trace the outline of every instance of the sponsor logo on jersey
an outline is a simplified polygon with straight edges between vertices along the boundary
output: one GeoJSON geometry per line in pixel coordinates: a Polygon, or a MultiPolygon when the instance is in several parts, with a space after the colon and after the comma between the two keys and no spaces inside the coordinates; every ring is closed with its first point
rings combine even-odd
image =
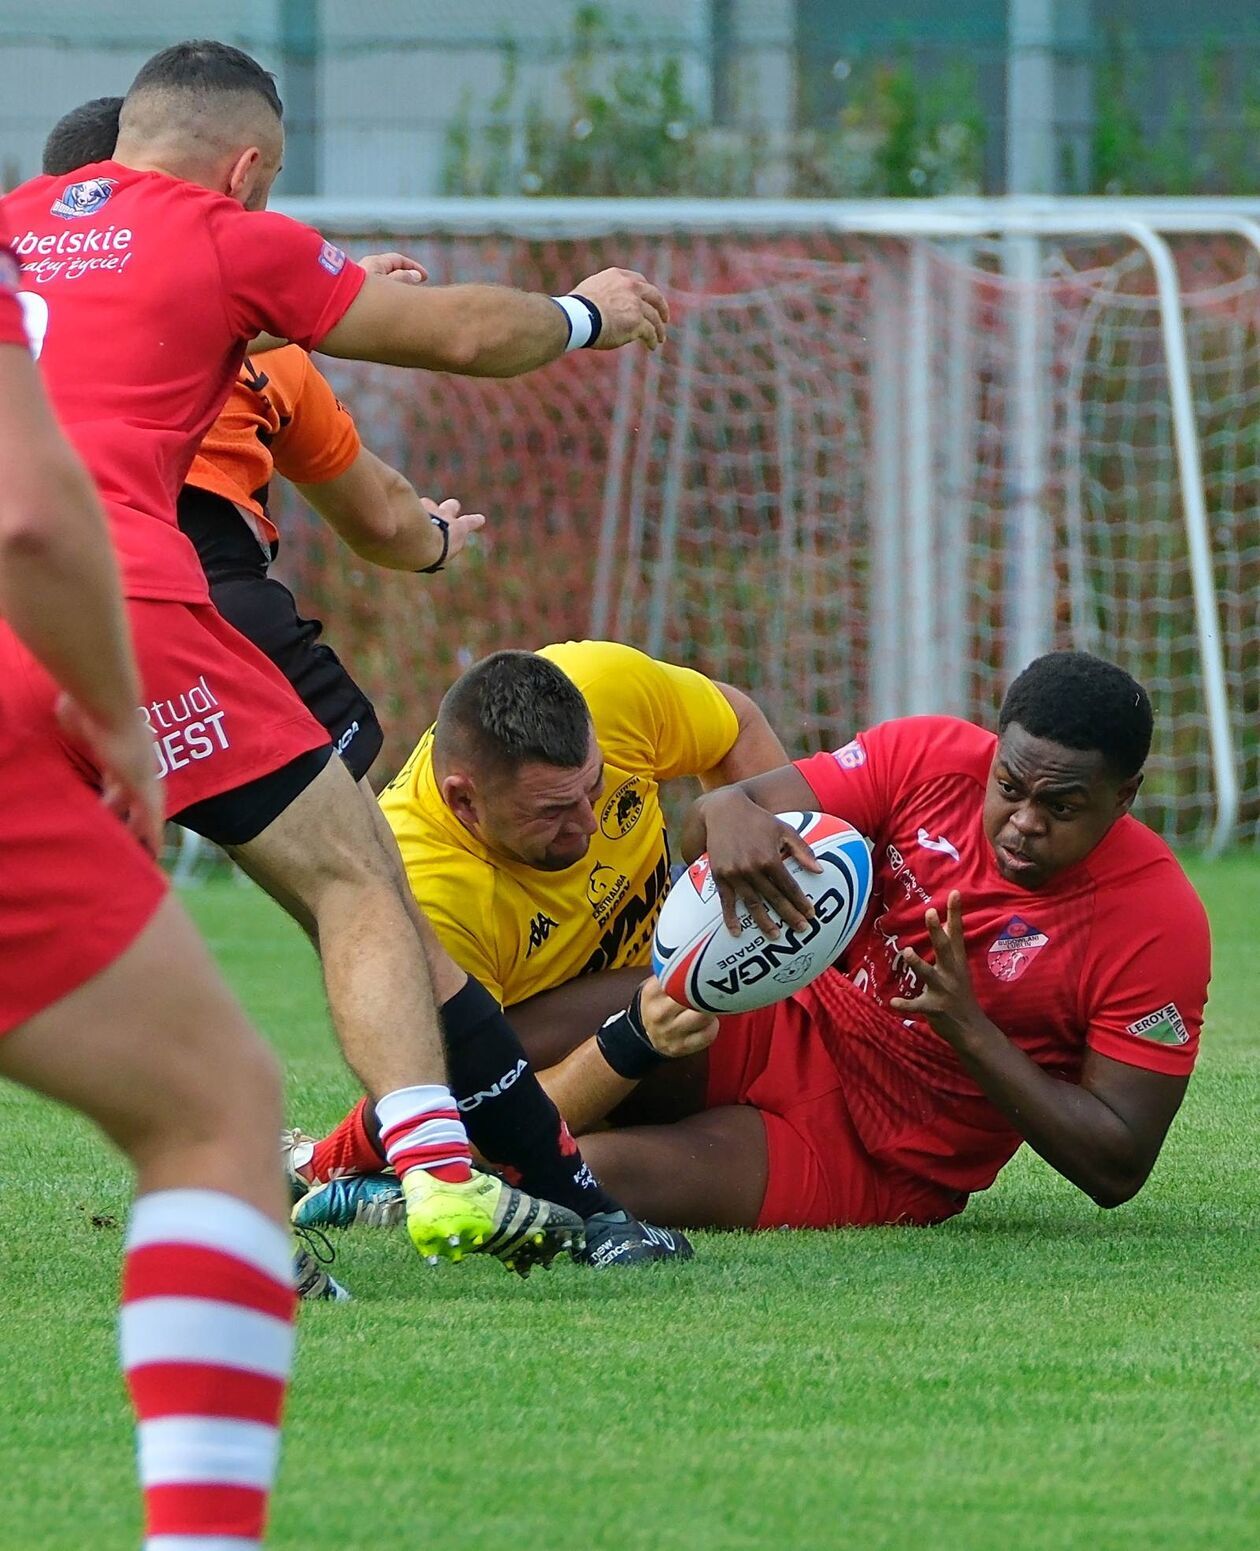
{"type": "Polygon", "coordinates": [[[831,757],[842,769],[849,770],[860,768],[866,763],[867,757],[865,750],[859,741],[855,738],[840,748],[832,752],[831,757]]]}
{"type": "Polygon", "coordinates": [[[334,276],[340,274],[346,264],[347,254],[341,249],[331,242],[323,241],[317,262],[330,274],[334,276]]]}
{"type": "Polygon", "coordinates": [[[600,818],[600,830],[607,839],[618,839],[624,837],[635,827],[644,810],[644,795],[642,789],[645,783],[644,778],[631,777],[617,787],[604,804],[600,818]]]}
{"type": "Polygon", "coordinates": [[[608,864],[596,862],[590,871],[586,888],[588,900],[599,924],[603,925],[603,920],[625,898],[630,886],[628,877],[608,864]]]}
{"type": "Polygon", "coordinates": [[[68,185],[50,207],[51,214],[67,220],[90,216],[100,210],[110,198],[117,180],[108,178],[95,178],[68,185]]]}
{"type": "Polygon", "coordinates": [[[912,869],[908,867],[903,853],[893,844],[889,843],[886,849],[886,855],[891,873],[903,890],[906,898],[916,898],[925,904],[930,902],[931,897],[929,893],[920,883],[912,869]]]}
{"type": "Polygon", "coordinates": [[[1163,1007],[1137,1020],[1126,1027],[1126,1032],[1137,1037],[1163,1044],[1183,1045],[1189,1042],[1189,1033],[1175,1003],[1170,1002],[1163,1007]]]}
{"type": "Polygon", "coordinates": [[[668,855],[663,853],[640,894],[628,896],[609,921],[598,946],[585,963],[579,974],[597,973],[607,968],[616,967],[624,949],[624,964],[642,962],[638,951],[647,947],[669,879],[668,855]],[[642,942],[636,940],[636,934],[641,932],[642,942]]]}
{"type": "Polygon", "coordinates": [[[541,911],[529,922],[528,935],[528,947],[525,955],[527,959],[532,956],[533,952],[544,946],[547,941],[552,930],[558,927],[558,922],[541,911]]]}
{"type": "Polygon", "coordinates": [[[1049,938],[1021,917],[1013,916],[988,951],[988,968],[995,978],[1007,983],[1016,981],[1024,974],[1037,954],[1049,944],[1049,938]]]}
{"type": "Polygon", "coordinates": [[[956,862],[960,861],[959,851],[944,835],[933,838],[925,827],[919,827],[917,834],[917,842],[920,847],[942,854],[948,855],[956,862]]]}

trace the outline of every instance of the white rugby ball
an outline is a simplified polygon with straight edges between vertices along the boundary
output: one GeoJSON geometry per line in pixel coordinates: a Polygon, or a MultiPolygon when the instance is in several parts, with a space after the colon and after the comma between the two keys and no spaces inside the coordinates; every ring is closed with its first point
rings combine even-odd
{"type": "Polygon", "coordinates": [[[851,824],[826,814],[793,812],[777,815],[806,839],[823,869],[815,874],[790,857],[785,865],[815,909],[814,917],[801,930],[789,929],[780,921],[780,936],[768,938],[747,913],[741,917],[741,933],[734,937],[726,928],[707,854],[700,856],[676,882],[665,900],[654,934],[652,968],[666,993],[679,1003],[720,1015],[766,1007],[814,980],[837,959],[854,937],[869,903],[872,887],[871,847],[851,824]]]}

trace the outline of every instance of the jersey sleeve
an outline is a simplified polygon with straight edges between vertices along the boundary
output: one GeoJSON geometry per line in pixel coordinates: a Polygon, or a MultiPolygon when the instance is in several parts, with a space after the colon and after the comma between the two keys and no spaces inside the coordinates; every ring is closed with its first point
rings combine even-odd
{"type": "Polygon", "coordinates": [[[696,671],[657,660],[633,648],[613,642],[573,642],[541,651],[577,683],[586,699],[606,753],[611,758],[632,757],[632,765],[660,781],[707,772],[723,760],[739,736],[739,723],[733,708],[713,682],[696,671]]]}
{"type": "Polygon", "coordinates": [[[965,722],[949,717],[921,716],[893,719],[861,732],[841,747],[796,761],[796,766],[814,792],[821,810],[849,822],[874,841],[890,820],[903,793],[934,770],[956,769],[974,762],[976,751],[970,745],[989,745],[993,738],[965,722]]]}
{"type": "Polygon", "coordinates": [[[335,478],[349,468],[359,453],[361,443],[354,420],[337,398],[331,386],[305,354],[295,351],[302,376],[293,394],[289,415],[271,442],[271,450],[275,469],[296,484],[318,484],[335,478]]]}
{"type": "Polygon", "coordinates": [[[824,752],[796,761],[796,765],[815,795],[821,810],[846,821],[871,838],[888,814],[891,794],[888,723],[862,732],[834,751],[824,752]]]}
{"type": "Polygon", "coordinates": [[[1125,1064],[1173,1076],[1188,1076],[1196,1061],[1210,975],[1210,936],[1206,913],[1188,881],[1181,877],[1180,886],[1161,899],[1161,889],[1147,888],[1122,912],[1118,911],[1096,923],[1086,984],[1086,1044],[1101,1055],[1125,1064]]]}
{"type": "Polygon", "coordinates": [[[233,334],[246,339],[264,331],[292,341],[307,349],[314,348],[347,311],[366,279],[365,272],[342,251],[308,226],[273,212],[248,212],[226,199],[212,204],[207,211],[207,228],[218,257],[224,304],[233,334]]]}

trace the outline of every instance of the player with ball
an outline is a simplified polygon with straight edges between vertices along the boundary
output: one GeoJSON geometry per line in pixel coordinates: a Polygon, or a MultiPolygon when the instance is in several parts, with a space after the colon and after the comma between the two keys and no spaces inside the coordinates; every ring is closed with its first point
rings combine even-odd
{"type": "MultiPolygon", "coordinates": [[[[700,950],[669,938],[673,897],[659,924],[657,948],[663,976],[688,1009],[649,979],[629,1010],[579,1046],[550,1081],[561,1108],[578,1131],[608,1113],[621,1127],[583,1139],[586,1158],[631,1209],[668,1224],[750,1227],[936,1223],[962,1210],[972,1192],[987,1188],[1023,1141],[1101,1206],[1120,1206],[1145,1184],[1189,1083],[1206,999],[1210,952],[1206,913],[1165,843],[1130,814],[1151,742],[1152,712],[1146,693],[1124,670],[1086,653],[1056,652],[1035,660],[1010,686],[995,735],[952,717],[914,717],[877,725],[840,748],[700,797],[689,816],[684,849],[707,858],[677,887],[711,896],[709,919],[689,904],[700,950]],[[799,831],[809,809],[837,816],[872,841],[872,900],[836,968],[766,1007],[717,1019],[711,1008],[755,1004],[770,975],[740,976],[730,943],[773,944],[828,930],[816,881],[801,889],[833,837],[811,846],[799,831]],[[711,956],[719,905],[726,925],[711,956]]],[[[851,847],[854,875],[841,940],[862,900],[861,855],[851,847]]]]}

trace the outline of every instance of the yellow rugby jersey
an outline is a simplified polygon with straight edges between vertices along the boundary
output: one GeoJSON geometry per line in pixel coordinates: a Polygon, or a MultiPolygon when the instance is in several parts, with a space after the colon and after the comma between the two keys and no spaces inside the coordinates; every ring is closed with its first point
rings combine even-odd
{"type": "Polygon", "coordinates": [[[706,772],[721,762],[738,737],[738,718],[724,695],[701,673],[656,661],[629,646],[597,641],[554,644],[539,651],[573,680],[586,701],[605,762],[604,787],[596,809],[599,825],[583,860],[560,872],[541,871],[495,855],[470,834],[443,802],[432,769],[432,727],[426,732],[399,774],[380,796],[381,807],[399,843],[413,893],[452,957],[509,1006],[589,972],[650,962],[651,936],[668,883],[669,862],[658,786],[663,780],[706,772]]]}

